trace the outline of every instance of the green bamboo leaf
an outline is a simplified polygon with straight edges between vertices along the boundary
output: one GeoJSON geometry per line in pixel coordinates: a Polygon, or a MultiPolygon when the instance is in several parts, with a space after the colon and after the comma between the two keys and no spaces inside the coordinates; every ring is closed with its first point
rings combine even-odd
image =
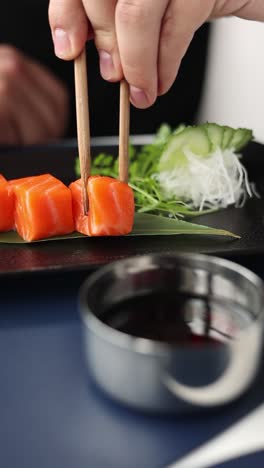
{"type": "MultiPolygon", "coordinates": [[[[192,223],[172,218],[143,213],[135,213],[135,221],[133,230],[128,236],[138,236],[181,235],[197,235],[220,236],[235,238],[239,238],[240,236],[225,230],[213,228],[206,226],[192,223]]],[[[0,233],[0,243],[19,244],[23,244],[27,243],[15,232],[11,231],[6,233],[0,233]]],[[[85,238],[86,236],[75,232],[71,234],[41,240],[36,242],[55,241],[67,239],[85,238]]]]}
{"type": "Polygon", "coordinates": [[[135,221],[134,228],[130,236],[161,235],[177,235],[181,234],[196,235],[202,235],[223,236],[235,238],[240,238],[240,236],[228,231],[222,229],[218,229],[202,225],[192,223],[172,218],[143,213],[135,213],[135,221]]]}
{"type": "Polygon", "coordinates": [[[12,244],[27,244],[43,242],[50,241],[55,241],[69,239],[82,238],[87,237],[79,233],[75,232],[74,232],[70,234],[59,236],[37,240],[39,241],[28,242],[22,239],[17,233],[17,232],[12,231],[8,231],[10,232],[0,233],[0,245],[1,243],[12,244]]]}

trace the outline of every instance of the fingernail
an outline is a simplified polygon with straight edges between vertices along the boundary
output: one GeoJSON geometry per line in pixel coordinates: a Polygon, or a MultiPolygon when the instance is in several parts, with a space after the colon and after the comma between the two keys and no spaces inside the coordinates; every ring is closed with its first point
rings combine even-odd
{"type": "Polygon", "coordinates": [[[100,63],[100,71],[102,76],[105,80],[109,80],[114,77],[113,76],[115,71],[113,61],[111,55],[107,52],[103,50],[101,50],[99,51],[100,63]]]}
{"type": "Polygon", "coordinates": [[[134,86],[130,86],[130,93],[131,99],[133,103],[136,107],[147,107],[149,104],[148,99],[145,92],[141,89],[134,86]]]}
{"type": "Polygon", "coordinates": [[[62,30],[64,29],[57,28],[54,32],[54,41],[55,51],[56,55],[60,58],[63,58],[69,54],[71,50],[71,45],[69,37],[66,31],[62,30]]]}

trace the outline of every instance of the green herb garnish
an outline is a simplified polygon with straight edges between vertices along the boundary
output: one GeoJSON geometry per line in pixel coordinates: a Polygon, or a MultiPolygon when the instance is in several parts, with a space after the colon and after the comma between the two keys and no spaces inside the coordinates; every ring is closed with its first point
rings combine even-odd
{"type": "MultiPolygon", "coordinates": [[[[136,211],[140,213],[149,213],[177,218],[192,217],[211,212],[236,202],[244,195],[251,195],[246,172],[235,153],[252,138],[252,131],[245,129],[234,129],[228,127],[210,123],[193,127],[181,125],[174,130],[165,124],[160,127],[152,144],[146,145],[139,149],[131,145],[129,149],[129,184],[134,191],[136,211]]],[[[101,153],[94,158],[92,165],[92,174],[108,175],[114,177],[118,177],[118,161],[116,157],[105,153],[101,153]]],[[[79,163],[76,159],[76,175],[80,176],[79,163]]]]}

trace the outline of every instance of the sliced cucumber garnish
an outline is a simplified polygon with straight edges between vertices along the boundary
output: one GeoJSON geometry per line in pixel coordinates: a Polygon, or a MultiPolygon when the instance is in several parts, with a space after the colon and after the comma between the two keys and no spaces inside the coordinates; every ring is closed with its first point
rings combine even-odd
{"type": "Polygon", "coordinates": [[[186,126],[184,124],[180,124],[173,132],[173,135],[175,135],[181,132],[181,131],[186,129],[186,126]]]}
{"type": "Polygon", "coordinates": [[[224,149],[230,148],[230,143],[235,133],[235,130],[232,128],[228,126],[226,126],[224,127],[223,138],[221,144],[221,148],[224,149]]]}
{"type": "Polygon", "coordinates": [[[224,127],[214,123],[206,123],[208,124],[204,124],[203,127],[207,133],[209,139],[210,139],[212,146],[213,149],[215,149],[219,147],[221,147],[221,143],[223,139],[224,129],[224,127]]]}
{"type": "Polygon", "coordinates": [[[235,129],[229,126],[223,126],[213,123],[208,123],[203,125],[204,129],[205,129],[212,144],[213,149],[221,148],[223,150],[228,149],[232,149],[236,151],[240,150],[244,146],[252,139],[252,131],[250,130],[241,128],[235,129]]]}
{"type": "Polygon", "coordinates": [[[227,126],[223,126],[213,123],[208,123],[198,126],[187,126],[189,127],[179,126],[169,139],[161,156],[158,169],[160,171],[170,171],[178,167],[182,167],[187,164],[186,151],[188,151],[198,156],[207,157],[218,149],[224,150],[229,149],[236,151],[240,150],[242,147],[252,139],[252,131],[250,130],[241,128],[237,129],[227,126]]]}
{"type": "Polygon", "coordinates": [[[233,150],[238,151],[243,147],[250,141],[251,141],[253,136],[252,131],[252,130],[241,128],[235,130],[234,134],[230,142],[229,143],[229,147],[235,149],[233,150]]]}
{"type": "Polygon", "coordinates": [[[193,153],[197,155],[206,156],[210,153],[212,149],[212,145],[210,140],[203,126],[198,126],[196,127],[187,127],[183,129],[179,132],[173,135],[168,142],[162,155],[160,160],[159,167],[159,171],[169,171],[173,169],[178,166],[181,166],[187,164],[187,160],[185,155],[185,151],[188,150],[193,153]]]}

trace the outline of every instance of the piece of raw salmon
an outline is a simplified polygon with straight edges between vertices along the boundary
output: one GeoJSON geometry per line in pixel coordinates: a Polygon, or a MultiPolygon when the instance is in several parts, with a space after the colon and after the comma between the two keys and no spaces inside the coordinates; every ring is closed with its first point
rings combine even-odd
{"type": "Polygon", "coordinates": [[[12,192],[9,188],[9,185],[7,181],[4,176],[0,174],[0,231],[3,232],[11,230],[14,228],[14,196],[12,192]]]}
{"type": "Polygon", "coordinates": [[[73,218],[74,218],[75,231],[79,232],[85,235],[90,236],[89,216],[84,214],[83,196],[82,191],[82,183],[80,179],[71,183],[69,187],[72,195],[73,218]]]}
{"type": "Polygon", "coordinates": [[[95,236],[115,236],[124,235],[130,233],[133,227],[134,219],[134,197],[132,189],[125,183],[113,178],[105,176],[91,176],[88,180],[87,187],[89,206],[89,211],[88,215],[84,215],[82,197],[82,183],[80,179],[70,184],[70,189],[72,193],[73,205],[73,213],[75,225],[75,230],[86,235],[95,236]]]}
{"type": "Polygon", "coordinates": [[[19,234],[24,240],[29,241],[37,240],[70,233],[74,231],[74,225],[72,207],[72,200],[71,191],[59,180],[49,174],[22,178],[13,180],[9,182],[10,190],[14,193],[15,201],[15,212],[14,216],[15,222],[15,228],[19,234]]]}

